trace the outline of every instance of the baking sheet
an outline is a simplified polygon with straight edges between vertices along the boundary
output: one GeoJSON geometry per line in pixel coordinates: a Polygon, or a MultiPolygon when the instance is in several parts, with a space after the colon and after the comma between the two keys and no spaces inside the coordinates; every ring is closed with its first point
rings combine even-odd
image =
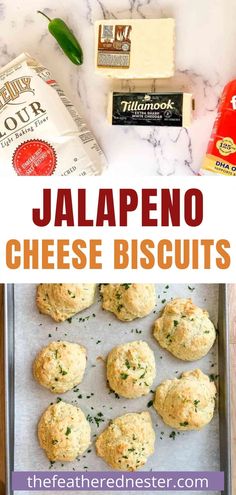
{"type": "MultiPolygon", "coordinates": [[[[85,414],[94,418],[91,424],[93,439],[108,423],[110,419],[125,413],[146,410],[148,402],[153,398],[153,394],[134,400],[118,398],[107,389],[103,358],[118,343],[145,339],[156,354],[157,375],[152,390],[164,379],[177,376],[183,371],[200,367],[204,373],[218,375],[217,343],[206,357],[196,363],[185,363],[173,357],[166,351],[160,348],[152,336],[152,324],[165,303],[173,297],[191,297],[195,303],[207,309],[213,322],[217,325],[218,313],[218,285],[157,285],[157,304],[155,310],[148,317],[130,322],[119,322],[112,314],[102,310],[99,293],[95,305],[73,318],[71,322],[56,324],[49,317],[39,314],[35,305],[35,285],[21,284],[15,286],[15,305],[14,309],[15,333],[15,470],[84,470],[100,470],[106,471],[110,469],[95,453],[94,444],[80,460],[70,463],[56,463],[52,466],[39,446],[37,439],[37,422],[41,414],[57,397],[36,383],[32,375],[32,362],[37,352],[51,341],[61,339],[78,342],[87,347],[88,361],[84,380],[75,390],[59,396],[64,400],[81,407],[85,414]],[[101,411],[103,420],[97,424],[97,415],[101,411]]],[[[154,409],[149,407],[156,433],[156,452],[148,461],[142,470],[180,470],[187,469],[193,471],[220,470],[219,427],[219,417],[216,411],[213,421],[200,432],[179,432],[173,440],[172,428],[167,427],[157,415],[154,409]]],[[[14,492],[18,494],[30,494],[30,492],[14,492]]],[[[209,495],[218,495],[218,492],[209,492],[209,495]]],[[[178,491],[178,495],[183,495],[187,492],[178,491]]],[[[193,492],[198,495],[202,492],[193,492]]]]}

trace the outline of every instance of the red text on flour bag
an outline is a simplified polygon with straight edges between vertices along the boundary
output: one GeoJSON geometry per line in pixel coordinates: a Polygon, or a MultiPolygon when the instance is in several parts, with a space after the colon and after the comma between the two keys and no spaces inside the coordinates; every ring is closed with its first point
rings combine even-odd
{"type": "Polygon", "coordinates": [[[228,83],[225,87],[219,104],[218,111],[208,146],[206,155],[203,161],[202,167],[200,171],[200,175],[212,175],[214,173],[227,176],[236,176],[236,80],[235,80],[228,83]]]}

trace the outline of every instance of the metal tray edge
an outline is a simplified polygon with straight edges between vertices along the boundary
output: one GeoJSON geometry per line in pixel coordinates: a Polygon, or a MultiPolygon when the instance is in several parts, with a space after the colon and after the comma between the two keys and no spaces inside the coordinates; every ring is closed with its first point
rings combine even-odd
{"type": "Polygon", "coordinates": [[[14,311],[13,307],[14,295],[14,284],[5,284],[4,287],[4,356],[5,378],[5,426],[6,448],[6,495],[13,495],[11,488],[11,473],[14,468],[14,393],[14,334],[13,330],[14,324],[14,311]]]}
{"type": "Polygon", "coordinates": [[[229,335],[230,331],[229,326],[228,295],[228,287],[224,284],[219,284],[219,312],[218,321],[219,337],[218,344],[219,348],[218,352],[219,356],[219,396],[220,438],[220,449],[221,469],[225,474],[225,488],[221,495],[232,495],[231,457],[231,415],[230,392],[230,354],[229,335]]]}
{"type": "MultiPolygon", "coordinates": [[[[224,284],[219,284],[219,315],[218,322],[219,334],[219,373],[220,377],[219,384],[219,393],[220,399],[219,404],[220,426],[220,448],[221,470],[225,472],[225,488],[221,495],[232,495],[231,458],[231,416],[230,393],[230,359],[229,336],[228,292],[228,287],[224,284]]],[[[11,488],[11,472],[14,468],[14,365],[14,336],[13,332],[14,322],[14,311],[12,302],[14,302],[14,284],[4,284],[4,348],[5,370],[5,400],[6,434],[6,495],[13,495],[11,488]]]]}

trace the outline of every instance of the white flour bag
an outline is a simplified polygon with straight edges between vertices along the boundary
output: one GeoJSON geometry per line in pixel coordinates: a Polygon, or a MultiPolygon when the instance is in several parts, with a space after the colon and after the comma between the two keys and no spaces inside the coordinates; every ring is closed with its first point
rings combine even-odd
{"type": "Polygon", "coordinates": [[[14,175],[35,176],[60,175],[64,176],[75,175],[100,175],[107,165],[105,157],[94,137],[81,116],[59,87],[48,70],[27,54],[22,54],[0,70],[0,176],[14,175]]]}

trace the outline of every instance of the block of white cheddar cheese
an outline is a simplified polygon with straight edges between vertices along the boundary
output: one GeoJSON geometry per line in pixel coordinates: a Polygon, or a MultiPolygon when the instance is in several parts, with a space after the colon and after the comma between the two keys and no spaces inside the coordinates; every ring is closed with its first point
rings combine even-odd
{"type": "Polygon", "coordinates": [[[186,127],[190,127],[194,100],[191,93],[175,92],[124,92],[110,92],[108,102],[108,114],[107,112],[108,121],[113,125],[133,125],[150,126],[186,127]]]}
{"type": "Polygon", "coordinates": [[[175,20],[171,18],[165,19],[124,19],[100,20],[95,22],[95,71],[101,75],[116,78],[167,78],[174,75],[175,28],[175,20]]]}

